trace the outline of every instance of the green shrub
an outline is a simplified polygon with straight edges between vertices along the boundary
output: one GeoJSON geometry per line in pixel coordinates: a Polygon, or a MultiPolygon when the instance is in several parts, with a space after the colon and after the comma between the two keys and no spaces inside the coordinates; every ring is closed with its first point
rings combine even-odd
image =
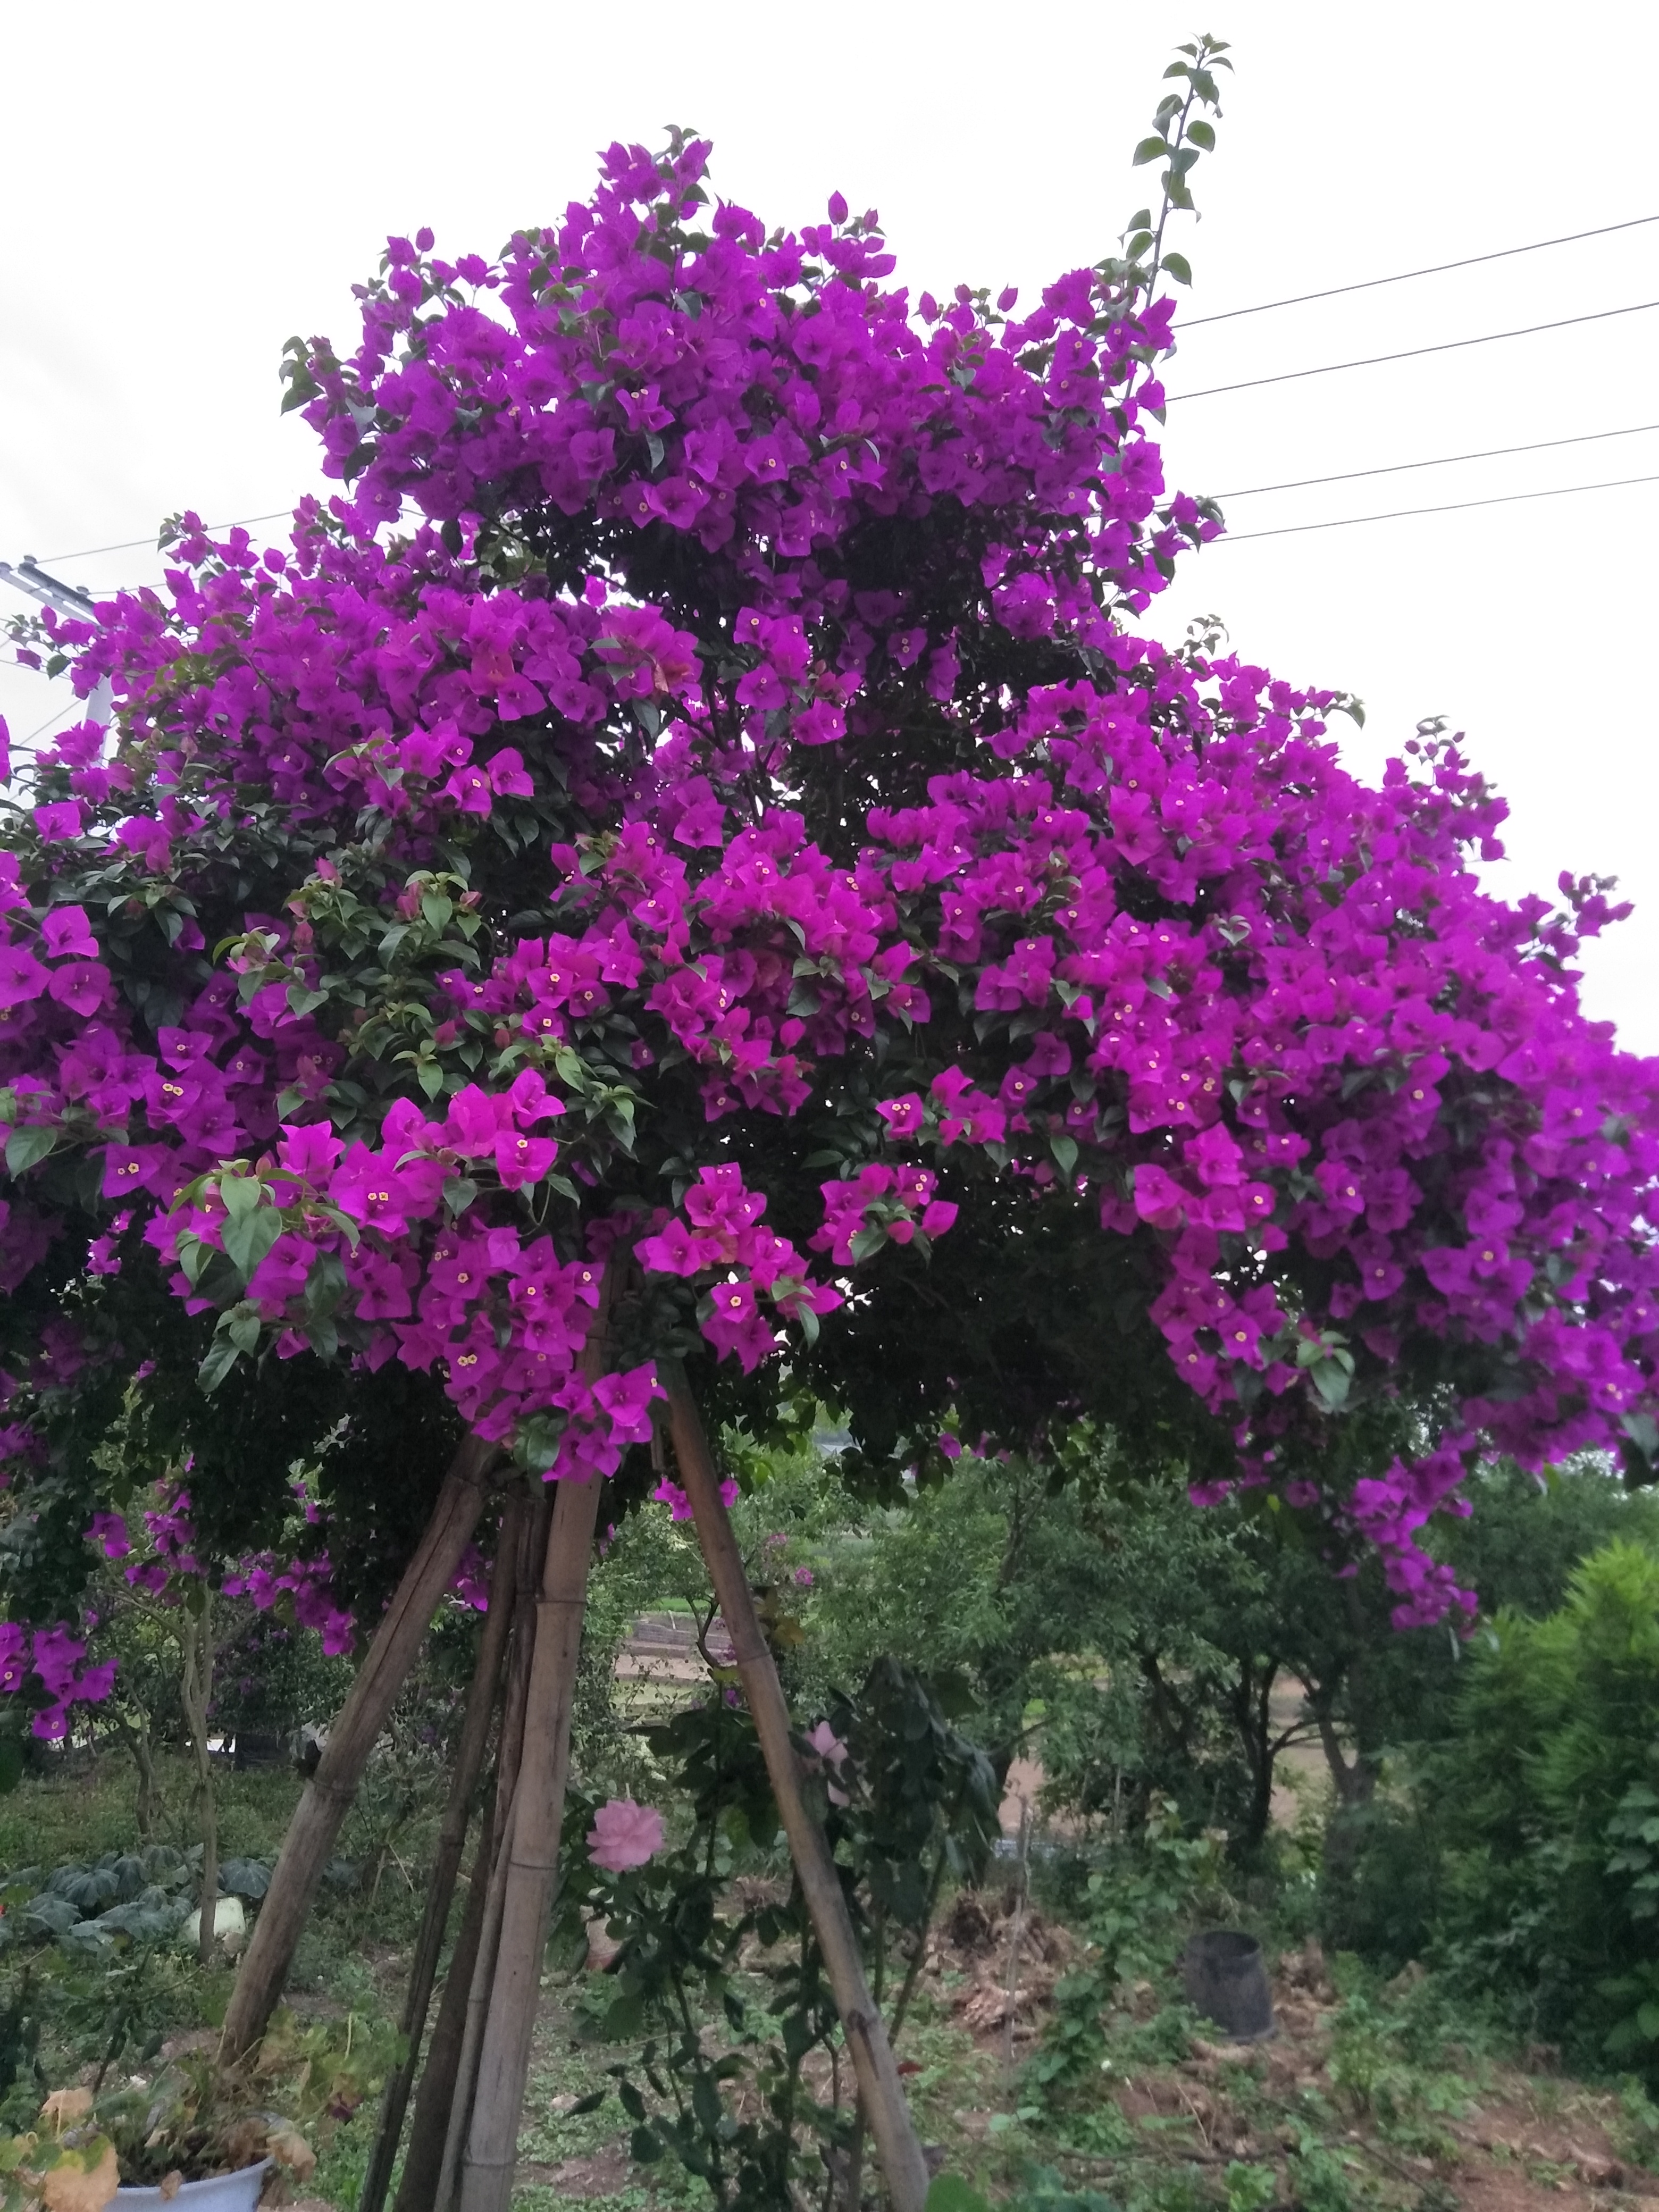
{"type": "Polygon", "coordinates": [[[1560,1606],[1540,1620],[1506,1609],[1476,1635],[1443,1737],[1417,1748],[1406,1765],[1405,1787],[1367,1808],[1344,1901],[1347,1940],[1386,1967],[1425,1955],[1453,1968],[1473,1995],[1486,1990],[1504,1999],[1516,2030],[1566,2042],[1580,2061],[1652,2064],[1659,2051],[1659,1917],[1652,1910],[1659,1802],[1659,1559],[1642,1544],[1619,1539],[1571,1569],[1560,1606]]]}

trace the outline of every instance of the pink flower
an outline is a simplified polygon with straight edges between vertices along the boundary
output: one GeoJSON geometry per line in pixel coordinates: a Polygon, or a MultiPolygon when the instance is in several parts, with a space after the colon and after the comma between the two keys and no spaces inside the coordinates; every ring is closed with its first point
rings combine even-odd
{"type": "Polygon", "coordinates": [[[53,957],[96,958],[98,947],[91,933],[86,910],[79,905],[66,905],[50,911],[42,922],[42,937],[46,951],[53,957]]]}
{"type": "Polygon", "coordinates": [[[128,1556],[132,1548],[125,1519],[117,1512],[100,1511],[95,1513],[86,1533],[88,1540],[100,1545],[106,1559],[118,1560],[128,1556]]]}
{"type": "Polygon", "coordinates": [[[592,1864],[617,1874],[644,1865],[663,1848],[665,1822],[656,1809],[641,1805],[630,1799],[612,1800],[599,1808],[586,1839],[592,1864]]]}
{"type": "Polygon", "coordinates": [[[39,998],[47,987],[49,972],[26,949],[0,945],[0,1009],[22,1004],[39,998]]]}
{"type": "Polygon", "coordinates": [[[341,1141],[327,1122],[300,1126],[283,1125],[277,1155],[282,1166],[298,1179],[319,1187],[325,1186],[343,1148],[341,1141]]]}
{"type": "MultiPolygon", "coordinates": [[[[836,1736],[830,1723],[824,1718],[806,1735],[805,1741],[825,1765],[838,1775],[848,1755],[848,1745],[836,1736]]],[[[826,1784],[830,1802],[838,1806],[846,1806],[850,1802],[848,1794],[833,1779],[826,1784]]]]}
{"type": "MultiPolygon", "coordinates": [[[[690,1499],[684,1489],[665,1476],[651,1492],[653,1498],[669,1505],[672,1520],[677,1522],[691,1520],[694,1516],[690,1499]]],[[[720,1484],[720,1501],[729,1510],[739,1495],[739,1486],[734,1479],[726,1478],[720,1484]]]]}
{"type": "Polygon", "coordinates": [[[64,801],[38,805],[33,810],[33,823],[43,842],[58,842],[78,836],[82,823],[82,810],[76,803],[64,801]]]}
{"type": "Polygon", "coordinates": [[[919,1094],[912,1092],[891,1099],[878,1102],[876,1110],[888,1123],[890,1132],[895,1138],[916,1134],[925,1127],[926,1106],[919,1094]]]}
{"type": "Polygon", "coordinates": [[[820,1721],[806,1737],[807,1744],[827,1763],[838,1772],[848,1754],[848,1745],[838,1738],[828,1719],[820,1721]]]}

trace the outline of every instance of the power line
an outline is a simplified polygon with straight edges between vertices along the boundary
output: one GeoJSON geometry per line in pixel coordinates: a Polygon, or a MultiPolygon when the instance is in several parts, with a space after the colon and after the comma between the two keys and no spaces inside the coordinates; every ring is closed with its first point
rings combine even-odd
{"type": "Polygon", "coordinates": [[[47,718],[26,737],[17,742],[21,748],[26,748],[78,707],[86,703],[76,697],[47,718]]]}
{"type": "MultiPolygon", "coordinates": [[[[49,562],[64,562],[116,551],[157,546],[157,533],[145,538],[45,556],[49,562]]],[[[291,514],[292,509],[286,508],[252,517],[240,518],[216,525],[203,526],[209,532],[231,529],[264,521],[286,518],[291,514]]]]}
{"type": "Polygon", "coordinates": [[[1307,368],[1170,397],[1167,404],[1351,369],[1440,353],[1613,318],[1659,307],[1659,300],[1560,319],[1548,323],[1412,349],[1382,356],[1307,368]]]}
{"type": "Polygon", "coordinates": [[[1628,485],[1659,482],[1659,473],[1607,481],[1601,483],[1527,492],[1429,507],[1283,527],[1234,535],[1228,532],[1210,542],[1218,546],[1257,538],[1348,526],[1383,520],[1445,513],[1532,500],[1543,499],[1628,485]]]}
{"type": "MultiPolygon", "coordinates": [[[[1310,488],[1333,483],[1455,464],[1485,458],[1497,458],[1659,430],[1657,423],[1498,448],[1488,449],[1307,479],[1291,480],[1273,485],[1246,488],[1211,495],[1218,499],[1237,498],[1293,489],[1310,488]]],[[[1381,356],[1297,371],[1243,383],[1174,396],[1167,404],[1175,404],[1178,399],[1206,397],[1364,366],[1379,365],[1437,352],[1455,349],[1645,310],[1659,305],[1659,301],[1651,301],[1510,331],[1495,333],[1381,356]]],[[[1659,220],[1656,216],[1581,234],[1565,239],[1539,241],[1536,246],[1504,249],[1502,252],[1470,258],[1472,262],[1492,259],[1630,228],[1659,220]]],[[[58,563],[119,551],[152,546],[157,542],[153,537],[46,556],[48,561],[58,563]]],[[[206,531],[224,530],[287,517],[293,510],[288,508],[204,526],[206,531]]],[[[1369,280],[1367,284],[1335,288],[1337,291],[1356,290],[1405,280],[1407,276],[1438,273],[1437,270],[1408,272],[1399,277],[1369,280]]],[[[1452,511],[1450,507],[1401,511],[1407,514],[1452,511]]],[[[1346,526],[1340,523],[1291,526],[1299,530],[1346,526]]],[[[1355,522],[1394,518],[1380,516],[1347,519],[1355,522]]],[[[1470,264],[1468,261],[1438,265],[1446,270],[1470,264]]],[[[1298,300],[1265,304],[1271,307],[1297,304],[1298,300]]],[[[1239,534],[1251,537],[1285,533],[1270,532],[1239,534]]],[[[1266,308],[1231,311],[1237,315],[1262,311],[1266,308]]],[[[1512,495],[1517,497],[1547,496],[1555,495],[1542,493],[1512,495]]],[[[1310,300],[1334,295],[1316,294],[1300,296],[1310,300]]],[[[1473,501],[1456,504],[1468,506],[1500,502],[1473,501]]],[[[1650,478],[1636,477],[1615,482],[1645,482],[1650,478]]],[[[1226,316],[1200,319],[1211,321],[1230,319],[1226,316]]],[[[1565,488],[1570,489],[1592,489],[1601,486],[1565,488]]],[[[1231,542],[1239,542],[1239,536],[1231,536],[1231,542]]]]}
{"type": "Polygon", "coordinates": [[[1258,487],[1251,487],[1210,495],[1219,500],[1231,499],[1470,461],[1479,459],[1506,456],[1641,434],[1659,430],[1659,422],[1575,436],[1394,465],[1258,487]]]}
{"type": "Polygon", "coordinates": [[[1613,233],[1659,222],[1659,214],[1572,234],[1382,277],[1194,319],[1182,319],[1179,327],[1183,330],[1370,289],[1381,287],[1613,233]]]}

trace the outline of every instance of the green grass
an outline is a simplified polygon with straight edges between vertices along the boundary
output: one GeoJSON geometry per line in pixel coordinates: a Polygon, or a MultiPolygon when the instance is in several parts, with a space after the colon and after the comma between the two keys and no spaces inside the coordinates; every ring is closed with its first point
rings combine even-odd
{"type": "MultiPolygon", "coordinates": [[[[106,1750],[90,1760],[76,1752],[67,1771],[28,1776],[10,1795],[0,1797],[0,1869],[90,1862],[110,1851],[131,1850],[137,1844],[135,1771],[125,1756],[106,1750]]],[[[215,1776],[222,1856],[270,1857],[276,1850],[301,1787],[298,1776],[284,1769],[236,1773],[228,1767],[215,1776]]],[[[191,1774],[185,1757],[164,1753],[156,1757],[164,1809],[154,1840],[188,1846],[199,1834],[191,1814],[191,1774]]]]}

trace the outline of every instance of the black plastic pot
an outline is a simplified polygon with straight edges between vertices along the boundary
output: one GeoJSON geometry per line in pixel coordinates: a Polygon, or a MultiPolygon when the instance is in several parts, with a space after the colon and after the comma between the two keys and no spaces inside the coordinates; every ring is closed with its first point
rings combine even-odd
{"type": "Polygon", "coordinates": [[[1188,2000],[1194,2008],[1237,2041],[1255,2041],[1277,2033],[1270,1990],[1260,1942],[1241,1930],[1213,1929],[1196,1933],[1188,1941],[1182,1960],[1182,1976],[1188,2000]]]}
{"type": "Polygon", "coordinates": [[[234,1738],[233,1758],[234,1767],[237,1771],[275,1767],[285,1764],[289,1758],[287,1741],[283,1735],[274,1732],[247,1732],[238,1730],[234,1738]]]}

